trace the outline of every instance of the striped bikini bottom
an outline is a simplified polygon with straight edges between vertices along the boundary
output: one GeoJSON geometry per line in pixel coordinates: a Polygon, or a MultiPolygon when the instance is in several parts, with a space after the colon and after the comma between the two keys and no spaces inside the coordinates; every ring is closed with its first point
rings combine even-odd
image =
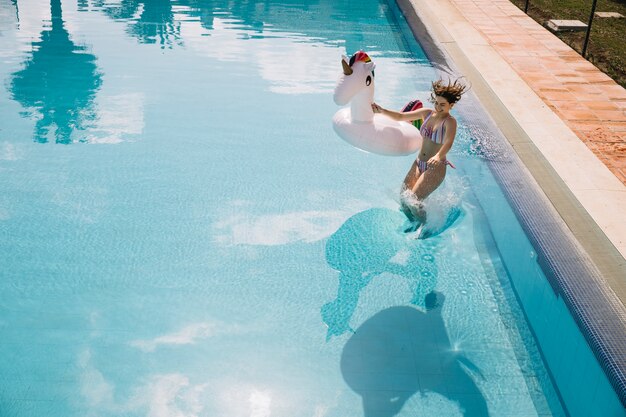
{"type": "MultiPolygon", "coordinates": [[[[418,159],[416,159],[417,165],[418,170],[420,174],[424,173],[428,168],[428,164],[427,161],[423,161],[418,159]]],[[[446,165],[447,165],[454,169],[456,168],[450,161],[446,160],[446,165]]]]}

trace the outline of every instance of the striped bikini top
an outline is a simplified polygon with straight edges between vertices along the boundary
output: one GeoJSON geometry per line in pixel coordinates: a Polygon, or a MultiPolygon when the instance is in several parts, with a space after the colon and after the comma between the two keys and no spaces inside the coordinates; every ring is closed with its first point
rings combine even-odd
{"type": "Polygon", "coordinates": [[[435,130],[430,126],[426,126],[429,119],[434,112],[431,112],[424,121],[424,122],[420,129],[420,133],[422,137],[430,139],[433,142],[437,144],[443,144],[444,140],[445,127],[445,123],[448,117],[442,121],[441,125],[435,130]]]}

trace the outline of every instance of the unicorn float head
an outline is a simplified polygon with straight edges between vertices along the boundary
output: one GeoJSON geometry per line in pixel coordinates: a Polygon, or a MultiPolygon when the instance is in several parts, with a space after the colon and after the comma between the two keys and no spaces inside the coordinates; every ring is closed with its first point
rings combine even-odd
{"type": "Polygon", "coordinates": [[[344,55],[342,59],[343,74],[339,80],[334,92],[333,98],[336,104],[342,106],[350,103],[351,107],[351,117],[353,121],[362,122],[371,122],[373,118],[374,114],[371,108],[371,103],[373,102],[375,86],[374,79],[374,73],[375,65],[370,58],[365,52],[359,51],[350,58],[344,55]]]}
{"type": "Polygon", "coordinates": [[[341,109],[333,116],[333,126],[336,133],[345,141],[362,150],[382,155],[399,156],[411,154],[417,151],[421,146],[422,140],[418,130],[412,124],[405,122],[400,122],[382,114],[374,114],[371,107],[374,97],[375,88],[374,75],[375,65],[366,52],[358,51],[351,57],[343,56],[341,61],[343,72],[336,85],[333,97],[336,104],[344,106],[349,103],[350,107],[341,109]]]}

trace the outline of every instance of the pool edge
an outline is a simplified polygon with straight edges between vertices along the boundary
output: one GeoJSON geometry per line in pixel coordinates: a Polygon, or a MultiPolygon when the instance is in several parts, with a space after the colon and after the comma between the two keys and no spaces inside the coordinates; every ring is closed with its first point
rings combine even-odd
{"type": "MultiPolygon", "coordinates": [[[[523,97],[534,96],[537,100],[541,100],[532,90],[476,30],[464,18],[448,0],[437,2],[438,13],[424,0],[396,0],[414,34],[420,39],[431,39],[434,43],[420,42],[435,67],[445,73],[462,73],[471,81],[472,89],[526,167],[582,249],[591,259],[606,287],[601,289],[615,295],[621,304],[618,308],[625,312],[626,298],[626,262],[624,255],[626,248],[623,244],[626,236],[619,236],[616,243],[615,233],[609,238],[603,229],[589,212],[597,213],[598,209],[590,210],[576,197],[582,192],[579,181],[559,172],[559,166],[554,167],[535,143],[537,129],[524,129],[513,114],[520,108],[508,108],[501,98],[503,94],[519,94],[523,97]],[[482,73],[476,62],[479,58],[484,66],[486,61],[499,61],[492,64],[495,69],[510,68],[505,78],[515,80],[511,84],[482,73]],[[479,49],[482,53],[474,59],[464,48],[468,51],[479,49]],[[516,91],[504,91],[512,85],[516,87],[516,91]],[[454,63],[456,71],[452,71],[450,62],[454,63]],[[446,30],[451,25],[455,30],[446,30]]],[[[569,299],[570,309],[597,356],[621,401],[626,407],[626,369],[618,358],[610,358],[611,354],[606,351],[606,339],[612,339],[608,328],[605,334],[599,334],[585,313],[579,307],[589,301],[589,294],[581,293],[576,282],[569,285],[566,277],[559,277],[553,285],[559,286],[565,299],[569,299]]],[[[613,190],[619,193],[626,193],[626,188],[620,182],[618,186],[609,180],[608,184],[600,181],[601,187],[592,191],[613,190]]],[[[533,110],[559,118],[546,105],[533,110]]],[[[581,142],[562,122],[558,129],[566,129],[576,140],[581,142]]],[[[614,319],[626,326],[622,314],[614,319]]],[[[595,163],[602,164],[593,154],[589,152],[595,163]]],[[[615,205],[621,208],[620,200],[616,200],[615,205]]],[[[528,118],[530,110],[523,109],[528,118]]]]}

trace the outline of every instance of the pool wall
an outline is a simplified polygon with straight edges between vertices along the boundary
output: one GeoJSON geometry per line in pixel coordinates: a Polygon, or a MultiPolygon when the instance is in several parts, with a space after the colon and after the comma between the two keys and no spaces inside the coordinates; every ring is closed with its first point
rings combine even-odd
{"type": "MultiPolygon", "coordinates": [[[[626,342],[624,307],[604,281],[598,269],[578,243],[540,187],[516,155],[510,139],[504,136],[491,118],[482,112],[483,106],[476,101],[475,96],[483,103],[482,91],[490,87],[474,81],[470,104],[467,99],[458,112],[472,123],[490,126],[474,126],[482,132],[498,132],[491,143],[502,143],[509,158],[486,158],[489,168],[498,181],[509,202],[489,200],[484,196],[497,194],[476,192],[481,205],[485,211],[496,243],[528,321],[534,333],[555,384],[570,415],[575,416],[624,416],[626,400],[624,365],[626,342]],[[524,236],[511,229],[522,227],[527,237],[512,239],[512,236],[524,236]]],[[[439,41],[450,49],[454,39],[435,39],[422,22],[423,17],[410,0],[398,0],[398,4],[416,37],[435,66],[444,73],[459,73],[442,47],[437,46],[439,41]]],[[[486,81],[474,69],[464,66],[462,72],[472,80],[486,81]]]]}
{"type": "Polygon", "coordinates": [[[485,212],[500,255],[503,261],[527,320],[531,327],[565,407],[571,416],[623,416],[623,410],[620,400],[586,340],[580,331],[561,295],[555,291],[550,281],[543,272],[542,266],[545,262],[527,238],[508,202],[489,197],[498,194],[485,189],[476,193],[482,208],[485,212]]]}

